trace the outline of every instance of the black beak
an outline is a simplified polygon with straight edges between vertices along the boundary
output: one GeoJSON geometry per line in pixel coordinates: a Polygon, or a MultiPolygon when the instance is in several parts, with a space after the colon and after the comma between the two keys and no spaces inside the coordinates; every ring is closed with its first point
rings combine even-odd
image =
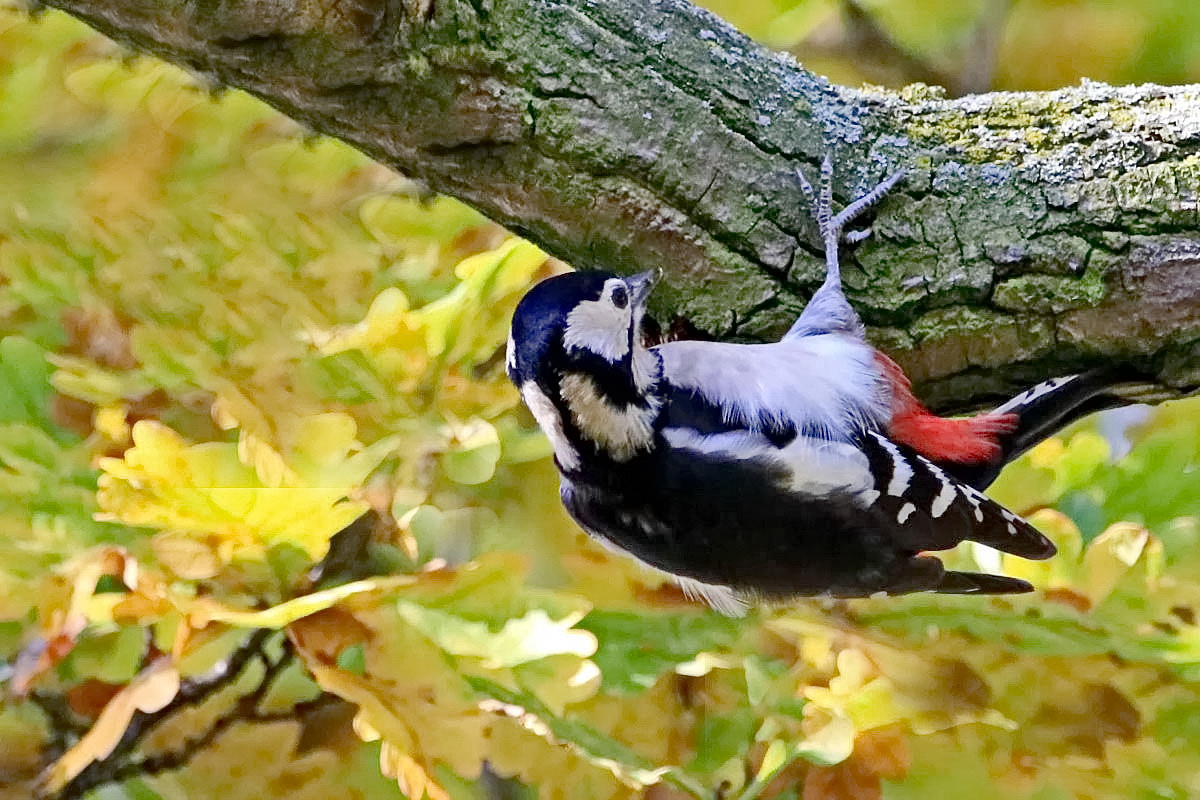
{"type": "Polygon", "coordinates": [[[633,306],[641,308],[645,307],[648,297],[661,276],[661,270],[655,269],[630,276],[624,279],[629,290],[633,306]]]}

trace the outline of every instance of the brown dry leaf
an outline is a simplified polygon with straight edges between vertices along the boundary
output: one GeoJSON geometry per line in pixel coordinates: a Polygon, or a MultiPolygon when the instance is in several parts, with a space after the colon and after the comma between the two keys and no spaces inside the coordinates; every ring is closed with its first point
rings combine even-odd
{"type": "Polygon", "coordinates": [[[373,631],[348,611],[335,607],[320,611],[292,622],[287,628],[287,633],[297,648],[307,659],[330,665],[335,663],[339,654],[347,647],[368,641],[374,636],[373,631]]]}
{"type": "Polygon", "coordinates": [[[895,726],[863,732],[856,740],[852,760],[857,761],[881,777],[890,780],[900,780],[906,776],[911,766],[911,755],[903,731],[895,726]]]}
{"type": "Polygon", "coordinates": [[[180,686],[180,674],[173,660],[168,657],[160,657],[152,662],[106,704],[95,723],[83,737],[49,768],[43,781],[42,788],[45,793],[53,793],[62,788],[93,762],[103,760],[111,754],[137,711],[153,713],[165,707],[178,693],[180,686]]]}
{"type": "Polygon", "coordinates": [[[1047,602],[1060,604],[1071,608],[1081,614],[1086,613],[1092,609],[1092,602],[1088,597],[1068,588],[1063,587],[1049,588],[1044,593],[1044,598],[1047,602]]]}
{"type": "Polygon", "coordinates": [[[804,781],[803,800],[880,800],[882,796],[882,779],[899,780],[906,776],[911,765],[911,758],[903,732],[895,726],[863,732],[856,739],[853,753],[845,762],[829,767],[814,767],[808,771],[804,781]]]}
{"type": "Polygon", "coordinates": [[[880,800],[882,796],[882,784],[879,776],[850,760],[831,767],[815,767],[809,771],[805,779],[802,796],[803,800],[880,800]]]}
{"type": "Polygon", "coordinates": [[[130,370],[138,365],[132,351],[129,336],[132,320],[120,318],[117,313],[93,300],[85,307],[68,308],[62,312],[63,327],[68,339],[67,352],[84,356],[105,367],[117,370],[130,370]]]}
{"type": "Polygon", "coordinates": [[[110,683],[93,678],[89,678],[68,690],[66,694],[66,700],[72,711],[84,718],[94,720],[98,718],[108,704],[122,689],[122,685],[110,683]]]}

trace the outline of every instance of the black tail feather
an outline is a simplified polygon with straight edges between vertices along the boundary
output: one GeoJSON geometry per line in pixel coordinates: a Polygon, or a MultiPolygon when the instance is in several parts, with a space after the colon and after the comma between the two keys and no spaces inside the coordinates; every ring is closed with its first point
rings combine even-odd
{"type": "Polygon", "coordinates": [[[1136,388],[1144,386],[1145,376],[1126,368],[1100,368],[1075,375],[1047,380],[1016,396],[991,412],[1016,414],[1018,422],[1015,429],[997,438],[1002,452],[990,462],[969,464],[939,463],[944,470],[959,480],[980,490],[984,489],[994,481],[1004,466],[1036,445],[1079,419],[1097,412],[1138,402],[1136,388]]]}
{"type": "Polygon", "coordinates": [[[947,571],[934,591],[938,593],[953,594],[1009,594],[1033,592],[1033,586],[1027,582],[1020,579],[983,573],[947,571]]]}

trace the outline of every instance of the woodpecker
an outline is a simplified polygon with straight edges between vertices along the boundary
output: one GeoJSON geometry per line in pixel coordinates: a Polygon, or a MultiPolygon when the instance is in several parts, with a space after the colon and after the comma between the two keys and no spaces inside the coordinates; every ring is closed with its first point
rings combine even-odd
{"type": "Polygon", "coordinates": [[[930,554],[969,539],[1032,560],[1054,556],[1055,546],[1027,521],[981,493],[1008,461],[1083,414],[1119,403],[1100,374],[1089,373],[1045,381],[988,413],[960,420],[934,416],[917,400],[901,367],[866,342],[863,324],[841,291],[839,243],[862,238],[862,232],[843,233],[851,222],[882,199],[904,176],[896,172],[834,215],[832,208],[832,160],[824,159],[818,191],[797,171],[797,179],[821,231],[827,276],[789,331],[775,344],[675,341],[648,347],[643,343],[643,322],[655,272],[625,277],[587,270],[549,278],[528,291],[515,310],[507,350],[506,371],[553,447],[562,501],[575,522],[598,541],[673,576],[686,593],[729,615],[743,614],[749,603],[807,596],[855,597],[916,592],[1003,594],[1031,591],[1026,581],[998,575],[948,570],[930,554]]]}

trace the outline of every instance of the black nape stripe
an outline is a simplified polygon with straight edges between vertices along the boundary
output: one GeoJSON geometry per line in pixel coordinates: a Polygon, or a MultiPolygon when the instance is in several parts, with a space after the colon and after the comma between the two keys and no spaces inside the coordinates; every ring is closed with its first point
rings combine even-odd
{"type": "Polygon", "coordinates": [[[558,373],[561,377],[575,372],[592,379],[601,395],[615,406],[646,405],[645,393],[637,388],[633,380],[628,359],[613,363],[593,353],[585,351],[577,351],[567,355],[563,354],[562,359],[556,364],[558,373]]]}

